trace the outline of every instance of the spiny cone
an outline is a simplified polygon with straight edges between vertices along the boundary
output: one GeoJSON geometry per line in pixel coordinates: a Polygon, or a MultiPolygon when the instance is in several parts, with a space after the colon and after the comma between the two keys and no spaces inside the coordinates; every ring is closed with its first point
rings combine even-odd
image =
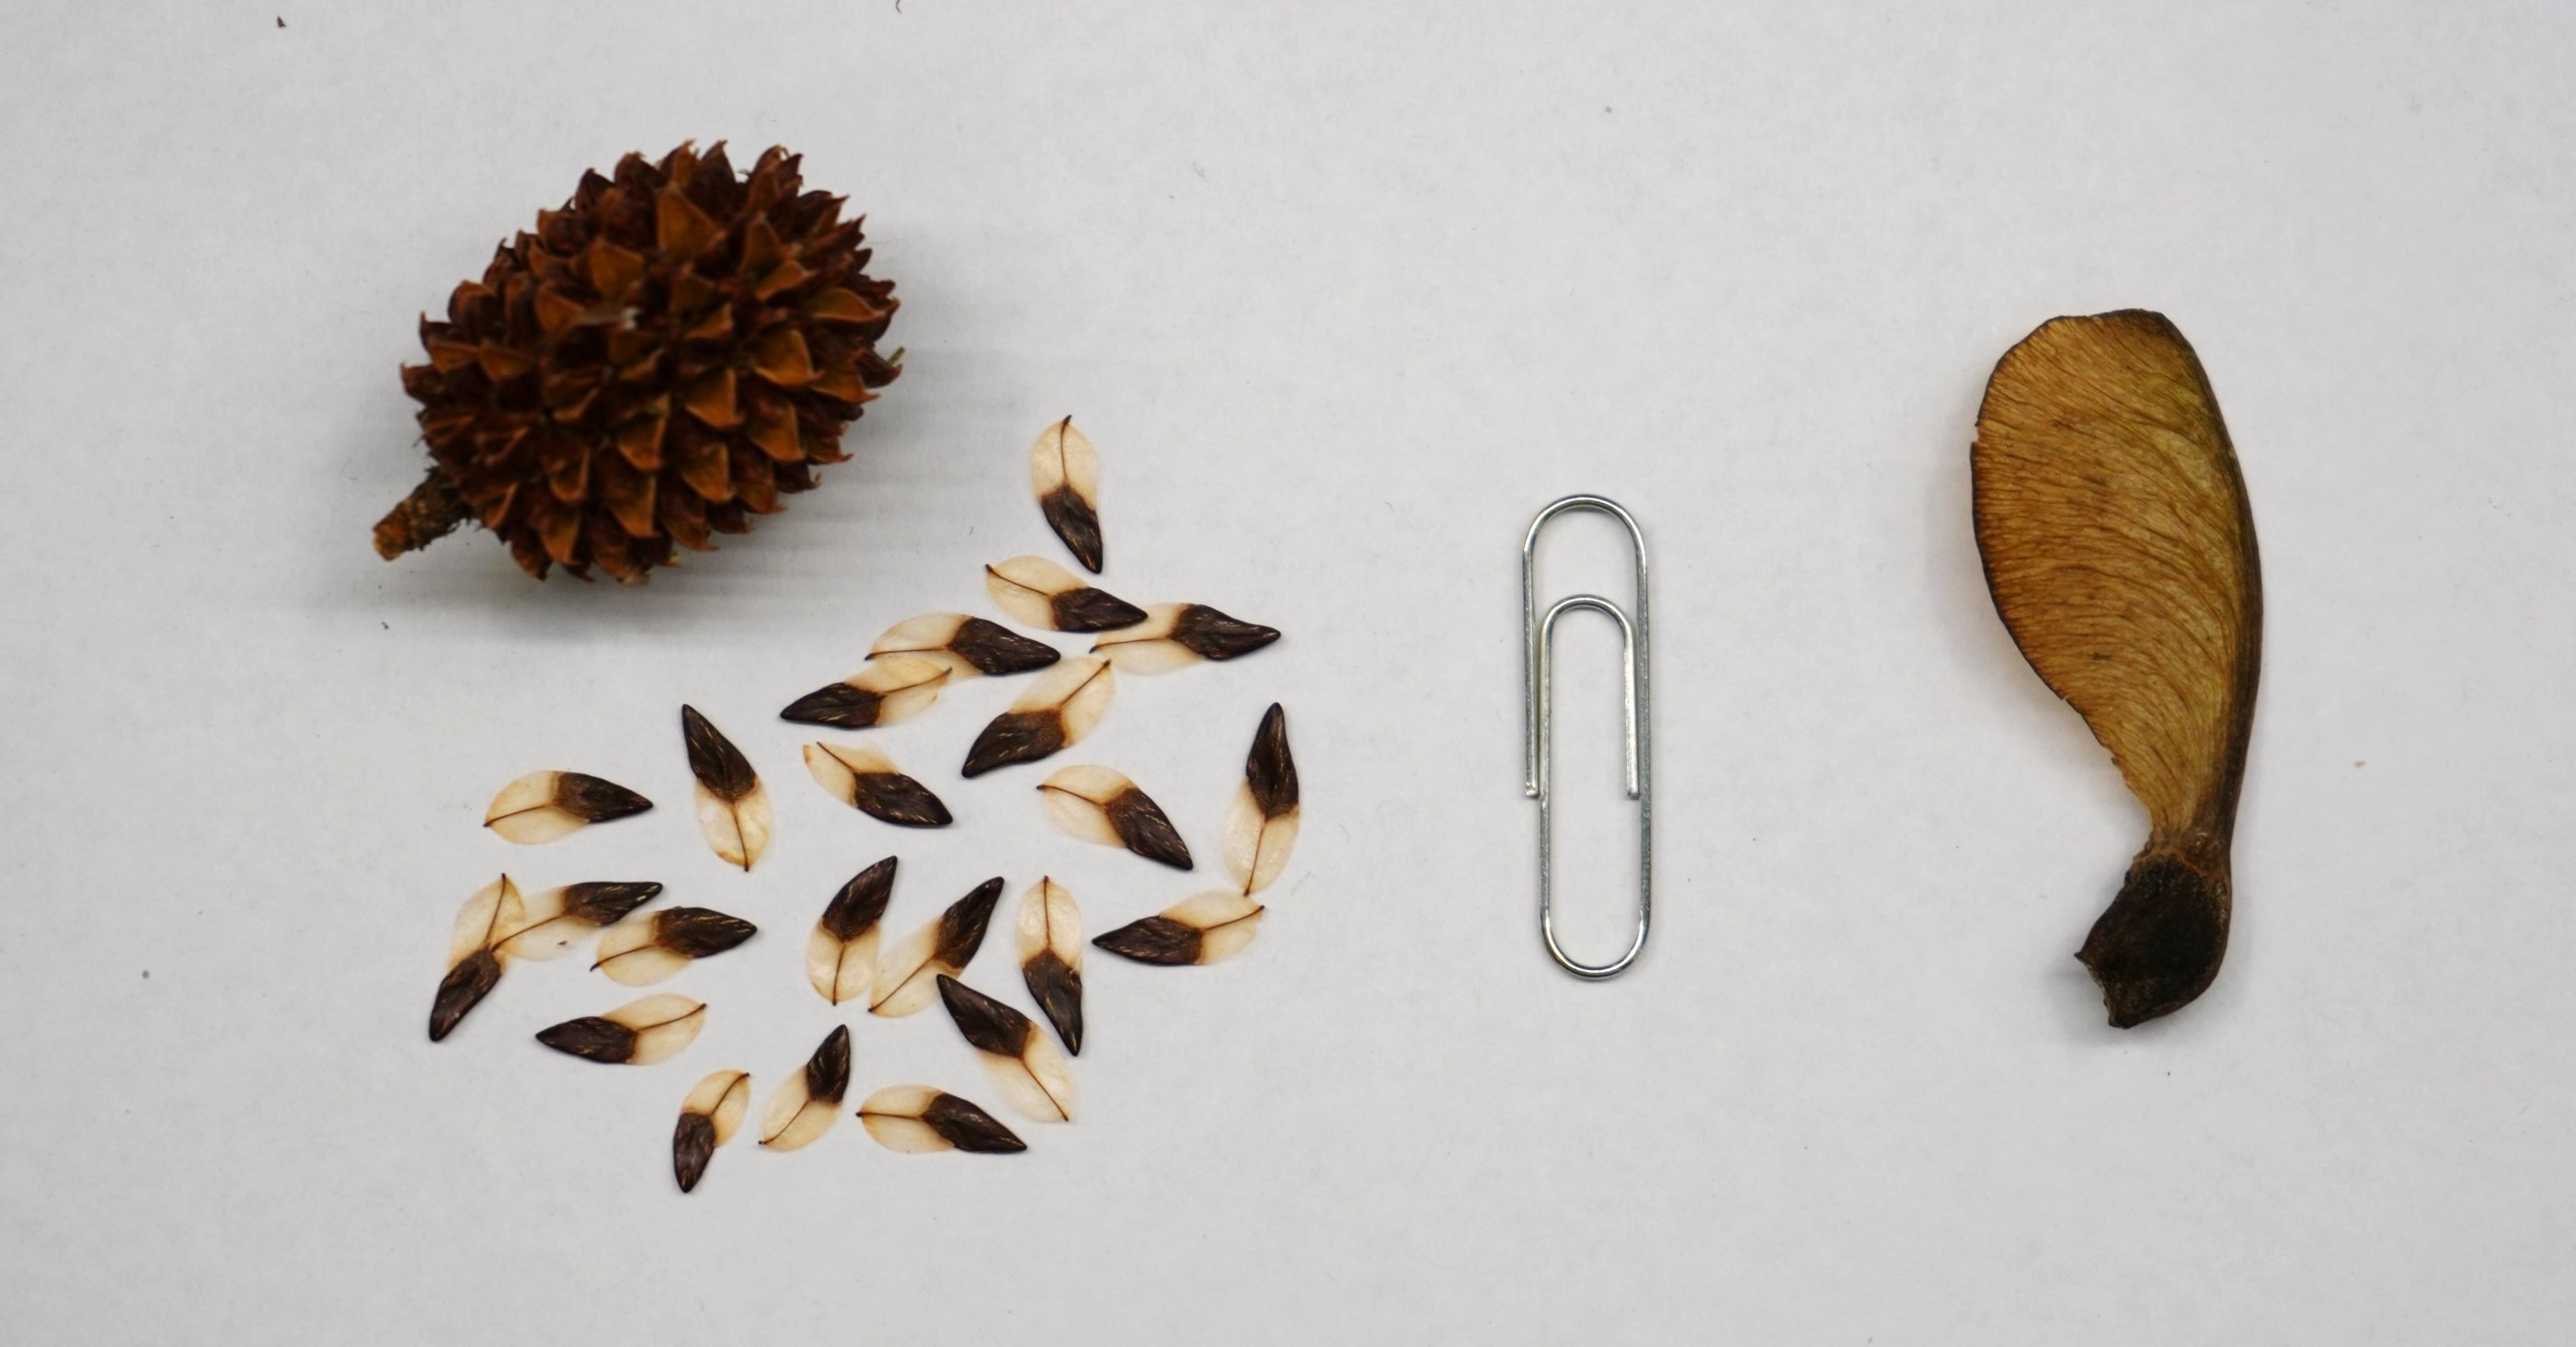
{"type": "Polygon", "coordinates": [[[424,482],[374,528],[377,551],[390,560],[471,521],[504,537],[520,567],[541,580],[555,564],[587,580],[592,565],[627,583],[678,559],[674,546],[712,551],[711,533],[747,533],[751,516],[781,510],[781,496],[813,487],[812,465],[842,461],[841,432],[900,370],[875,349],[898,306],[891,282],[869,278],[860,219],[841,220],[842,197],[801,189],[800,157],[773,146],[740,178],[719,143],[702,156],[685,143],[655,163],[629,153],[608,177],[587,171],[571,200],[498,249],[482,279],[457,286],[443,321],[420,322],[429,364],[402,368],[433,463],[424,482]]]}

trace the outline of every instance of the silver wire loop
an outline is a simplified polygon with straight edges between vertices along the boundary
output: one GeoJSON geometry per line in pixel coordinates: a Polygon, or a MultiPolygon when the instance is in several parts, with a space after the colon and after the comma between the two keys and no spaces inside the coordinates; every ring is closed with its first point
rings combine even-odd
{"type": "Polygon", "coordinates": [[[1627,510],[1603,496],[1580,494],[1564,497],[1543,508],[1529,526],[1522,549],[1525,656],[1525,794],[1539,801],[1539,912],[1542,937],[1550,956],[1571,974],[1587,980],[1606,980],[1623,972],[1640,956],[1649,935],[1651,916],[1651,781],[1650,636],[1647,565],[1641,527],[1627,510]],[[1637,920],[1634,937],[1624,955],[1607,964],[1587,965],[1568,955],[1557,941],[1553,921],[1553,833],[1551,800],[1552,712],[1551,695],[1553,630],[1566,612],[1585,609],[1600,612],[1618,624],[1622,637],[1626,794],[1638,802],[1639,863],[1637,920]],[[1542,529],[1555,516],[1579,509],[1611,515],[1626,527],[1632,544],[1635,588],[1633,617],[1610,600],[1591,594],[1577,594],[1558,600],[1541,615],[1535,599],[1535,548],[1542,529]]]}

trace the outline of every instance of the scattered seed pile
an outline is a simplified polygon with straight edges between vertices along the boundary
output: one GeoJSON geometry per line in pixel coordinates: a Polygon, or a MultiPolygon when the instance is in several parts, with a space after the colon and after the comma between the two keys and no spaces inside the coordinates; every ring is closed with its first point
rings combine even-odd
{"type": "MultiPolygon", "coordinates": [[[[1100,634],[1091,655],[1071,657],[986,618],[939,612],[902,621],[879,636],[862,671],[794,700],[781,718],[837,730],[864,730],[921,715],[952,679],[1035,674],[1023,694],[975,736],[960,769],[965,778],[1054,756],[1084,739],[1108,711],[1118,671],[1141,675],[1243,656],[1278,640],[1279,633],[1196,603],[1135,607],[1042,558],[1028,555],[986,567],[987,591],[1005,615],[1039,629],[1100,634]]],[[[1079,1055],[1084,1027],[1082,913],[1064,886],[1043,877],[1021,894],[1013,921],[1020,976],[1054,1037],[1024,1013],[960,980],[983,943],[1006,881],[991,877],[914,932],[879,948],[900,859],[890,855],[859,872],[823,907],[806,944],[806,975],[815,992],[835,1006],[863,1001],[876,1017],[905,1017],[940,1003],[1009,1109],[1037,1122],[1071,1122],[1077,1098],[1067,1054],[1079,1055]]],[[[471,896],[460,911],[429,1021],[429,1038],[443,1041],[516,961],[547,961],[596,936],[592,970],[626,986],[651,986],[755,937],[753,923],[707,908],[642,909],[664,890],[655,882],[595,881],[524,893],[506,874],[471,896]]],[[[1092,945],[1143,964],[1192,965],[1225,960],[1249,944],[1266,909],[1254,897],[1277,879],[1298,834],[1301,798],[1282,707],[1272,704],[1255,731],[1222,838],[1229,884],[1094,938],[1092,945]]],[[[1056,770],[1037,787],[1049,817],[1062,832],[1186,872],[1196,861],[1165,810],[1122,771],[1081,763],[1056,770]]],[[[705,715],[683,705],[680,723],[700,832],[719,859],[748,871],[758,864],[774,828],[768,790],[750,760],[705,715]]],[[[978,1104],[926,1084],[890,1084],[865,1096],[855,1112],[874,1139],[895,1152],[1018,1153],[1026,1143],[978,1104]]],[[[654,807],[638,792],[581,772],[539,771],[509,782],[491,802],[485,826],[512,843],[538,844],[654,807]]],[[[668,991],[537,1031],[546,1047],[595,1062],[644,1066],[684,1052],[704,1024],[706,1005],[668,991]]],[[[802,752],[809,774],[831,797],[895,827],[945,827],[953,815],[933,790],[866,742],[811,742],[802,752]]],[[[1031,451],[1031,476],[1043,517],[1080,563],[1097,575],[1103,564],[1097,450],[1068,417],[1043,431],[1031,451]]],[[[799,1069],[772,1088],[759,1125],[762,1146],[793,1151],[820,1138],[839,1117],[851,1084],[850,1031],[835,1027],[799,1069]]],[[[672,1142],[673,1175],[689,1192],[750,1110],[750,1075],[732,1068],[711,1071],[684,1096],[672,1142]]]]}

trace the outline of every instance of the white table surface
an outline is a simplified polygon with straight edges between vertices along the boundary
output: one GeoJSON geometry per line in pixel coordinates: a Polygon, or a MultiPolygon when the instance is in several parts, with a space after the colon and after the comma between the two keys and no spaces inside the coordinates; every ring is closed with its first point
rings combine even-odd
{"type": "MultiPolygon", "coordinates": [[[[965,4],[17,4],[0,58],[1,693],[11,713],[0,785],[0,1338],[33,1343],[914,1342],[2552,1343],[2576,1336],[2570,685],[2574,30],[2564,7],[2513,5],[965,4]],[[851,669],[877,629],[917,610],[982,606],[978,564],[1052,546],[1024,495],[1024,446],[1068,412],[1103,446],[1113,591],[1212,602],[1290,633],[1254,659],[1129,682],[1085,758],[1127,767],[1207,854],[1260,707],[1286,701],[1308,793],[1306,837],[1247,956],[1197,972],[1093,961],[1083,1115],[1011,1161],[885,1153],[852,1122],[792,1157],[735,1141],[685,1200],[665,1170],[673,1109],[702,1071],[748,1067],[764,1093],[833,1022],[854,1022],[858,1092],[919,1078],[997,1103],[945,1021],[836,1015],[801,984],[802,933],[838,882],[889,850],[905,860],[890,925],[907,929],[988,873],[1063,878],[1097,930],[1182,897],[1192,883],[1046,831],[1019,771],[961,784],[947,763],[1014,688],[986,681],[883,739],[967,817],[944,835],[903,835],[841,810],[807,784],[776,706],[851,669]],[[692,138],[801,149],[812,183],[849,194],[901,295],[906,369],[815,495],[644,590],[527,581],[479,534],[388,566],[367,533],[423,464],[396,366],[418,356],[412,322],[591,166],[692,138]],[[2073,950],[2144,831],[2106,756],[2016,657],[1983,592],[1968,525],[1967,441],[1990,363],[2050,315],[2154,306],[2198,344],[2241,450],[2265,557],[2268,633],[2226,971],[2196,1006],[2135,1032],[2108,1030],[2073,950]],[[1605,987],[1556,973],[1533,931],[1533,810],[1519,795],[1515,541],[1538,504],[1575,489],[1614,495],[1646,517],[1656,566],[1660,922],[1641,966],[1605,987]],[[715,1007],[699,1044],[662,1067],[611,1071],[544,1052],[531,1030],[633,996],[570,963],[517,969],[445,1045],[420,1030],[456,903],[504,867],[528,885],[651,876],[766,933],[674,982],[715,1007]],[[778,795],[779,841],[754,875],[726,874],[693,836],[674,711],[686,699],[736,734],[778,795]],[[597,771],[661,799],[659,811],[534,850],[476,826],[494,788],[541,766],[597,771]]],[[[1624,917],[1605,626],[1579,621],[1567,657],[1568,925],[1587,953],[1615,946],[1624,917]]],[[[1611,534],[1586,522],[1550,548],[1550,587],[1623,584],[1611,534]]],[[[1026,1005],[998,937],[969,977],[1026,1005]]]]}

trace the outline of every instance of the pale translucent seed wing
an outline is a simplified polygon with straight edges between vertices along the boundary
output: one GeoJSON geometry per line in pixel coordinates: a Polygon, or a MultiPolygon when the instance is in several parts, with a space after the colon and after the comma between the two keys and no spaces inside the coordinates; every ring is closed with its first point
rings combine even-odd
{"type": "Polygon", "coordinates": [[[1293,808],[1276,818],[1265,818],[1247,784],[1239,787],[1225,826],[1224,859],[1228,872],[1246,894],[1258,893],[1275,881],[1290,856],[1298,834],[1301,808],[1293,808]]]}
{"type": "Polygon", "coordinates": [[[485,825],[504,839],[519,844],[536,844],[554,840],[585,826],[585,820],[552,805],[561,772],[549,770],[530,773],[510,782],[496,795],[487,810],[485,825]]]}
{"type": "Polygon", "coordinates": [[[1077,1103],[1069,1063],[1052,1039],[1033,1028],[1018,1058],[978,1051],[978,1056],[1007,1105],[1024,1116],[1039,1122],[1071,1121],[1077,1103]]]}
{"type": "Polygon", "coordinates": [[[853,677],[853,685],[880,695],[877,725],[886,727],[912,718],[933,705],[958,666],[970,670],[974,668],[960,656],[948,655],[945,661],[917,655],[890,654],[853,677]]]}
{"type": "Polygon", "coordinates": [[[667,1059],[690,1045],[704,1025],[705,1005],[682,995],[664,993],[639,999],[603,1017],[635,1030],[637,1037],[631,1064],[644,1065],[667,1059]]]}
{"type": "Polygon", "coordinates": [[[939,922],[936,917],[887,949],[881,956],[873,979],[871,1014],[896,1018],[917,1013],[937,1000],[936,975],[949,970],[933,965],[931,959],[936,950],[939,922]]]}
{"type": "Polygon", "coordinates": [[[869,652],[871,660],[907,657],[929,660],[946,669],[953,678],[981,677],[981,671],[963,657],[948,649],[967,619],[965,614],[941,612],[920,615],[895,624],[879,636],[869,652]]]}
{"type": "Polygon", "coordinates": [[[523,898],[515,883],[504,875],[470,895],[461,907],[452,930],[448,965],[452,967],[480,950],[497,943],[526,922],[523,898]]]}
{"type": "Polygon", "coordinates": [[[593,928],[564,916],[568,886],[557,886],[524,895],[522,915],[502,943],[501,952],[512,958],[533,961],[545,961],[557,958],[581,942],[593,928]]]}
{"type": "Polygon", "coordinates": [[[684,969],[689,960],[681,955],[653,944],[658,918],[657,913],[645,912],[632,915],[601,932],[594,958],[594,969],[626,986],[645,986],[661,981],[684,969]]]}
{"type": "Polygon", "coordinates": [[[1079,742],[1096,727],[1106,712],[1115,689],[1115,672],[1103,661],[1089,657],[1075,657],[1061,662],[1066,665],[1091,666],[1088,674],[1064,705],[1061,713],[1064,729],[1064,741],[1067,747],[1079,742]]]}
{"type": "Polygon", "coordinates": [[[871,1136],[888,1149],[905,1153],[927,1153],[952,1149],[951,1144],[921,1118],[939,1092],[925,1085],[901,1084],[882,1088],[863,1101],[857,1112],[871,1136]]]}
{"type": "Polygon", "coordinates": [[[1189,606],[1185,604],[1169,603],[1147,606],[1147,620],[1135,626],[1103,633],[1096,639],[1092,652],[1104,657],[1122,672],[1153,675],[1202,661],[1202,656],[1170,638],[1179,615],[1189,606]]]}

